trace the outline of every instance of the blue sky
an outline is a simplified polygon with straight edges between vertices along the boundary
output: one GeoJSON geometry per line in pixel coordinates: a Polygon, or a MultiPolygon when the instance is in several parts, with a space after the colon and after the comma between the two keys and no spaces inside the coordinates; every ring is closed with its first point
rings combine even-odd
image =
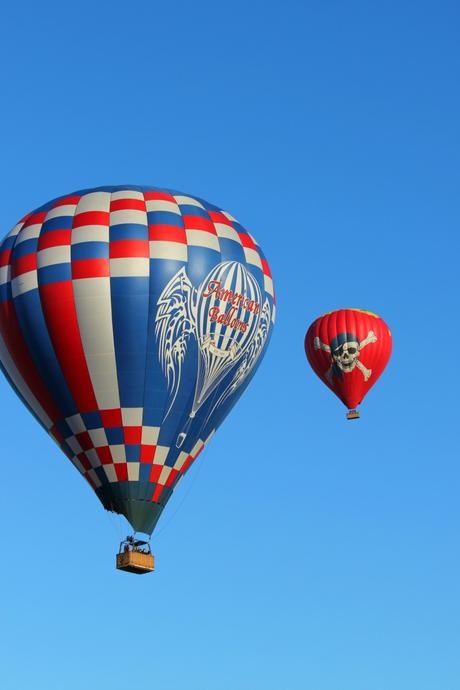
{"type": "Polygon", "coordinates": [[[252,384],[170,502],[153,541],[158,569],[154,575],[139,579],[113,570],[114,551],[126,528],[121,519],[106,514],[90,490],[3,382],[0,388],[2,456],[1,515],[3,551],[0,657],[4,690],[123,689],[136,681],[167,690],[458,690],[460,683],[460,614],[458,384],[458,290],[460,146],[459,10],[456,2],[240,2],[115,2],[28,3],[3,7],[0,43],[3,106],[0,114],[2,217],[4,234],[27,211],[57,195],[93,185],[129,183],[164,186],[196,194],[232,212],[259,241],[272,267],[278,300],[278,320],[267,355],[252,384]],[[394,333],[394,353],[386,372],[365,400],[360,422],[346,423],[342,405],[309,370],[303,352],[303,336],[311,320],[327,310],[352,305],[382,314],[394,333]]]}

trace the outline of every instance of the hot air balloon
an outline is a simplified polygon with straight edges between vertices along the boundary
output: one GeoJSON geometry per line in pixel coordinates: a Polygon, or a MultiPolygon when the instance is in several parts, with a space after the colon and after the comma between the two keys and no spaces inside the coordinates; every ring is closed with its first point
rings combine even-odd
{"type": "Polygon", "coordinates": [[[349,408],[347,419],[359,418],[357,407],[385,369],[391,354],[392,346],[391,332],[383,320],[374,313],[357,309],[341,309],[324,314],[316,319],[308,329],[305,339],[305,350],[310,365],[319,377],[339,398],[349,408]]]}
{"type": "MultiPolygon", "coordinates": [[[[0,365],[7,379],[27,407],[88,482],[106,509],[124,515],[134,530],[150,536],[175,487],[209,441],[252,378],[266,350],[275,317],[274,291],[269,267],[257,242],[228,212],[191,195],[157,188],[125,185],[84,190],[55,199],[25,216],[4,239],[0,248],[0,365]]],[[[116,561],[120,568],[139,573],[154,569],[148,540],[131,536],[123,543],[116,561]]]]}

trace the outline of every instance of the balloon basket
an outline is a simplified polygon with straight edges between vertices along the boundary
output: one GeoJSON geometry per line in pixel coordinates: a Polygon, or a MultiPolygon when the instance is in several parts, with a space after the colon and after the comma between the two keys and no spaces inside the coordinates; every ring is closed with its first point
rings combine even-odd
{"type": "Polygon", "coordinates": [[[359,419],[360,418],[360,414],[358,410],[356,409],[352,409],[350,410],[349,410],[346,416],[347,420],[359,419]]]}
{"type": "Polygon", "coordinates": [[[116,557],[116,569],[136,574],[143,574],[154,571],[154,557],[151,551],[149,543],[145,541],[135,539],[134,537],[129,537],[121,542],[119,551],[116,557]]]}

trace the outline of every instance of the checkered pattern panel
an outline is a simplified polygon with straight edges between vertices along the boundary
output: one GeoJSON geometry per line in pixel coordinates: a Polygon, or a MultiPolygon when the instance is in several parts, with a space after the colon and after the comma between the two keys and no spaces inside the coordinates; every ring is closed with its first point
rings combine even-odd
{"type": "Polygon", "coordinates": [[[187,450],[183,450],[178,453],[177,449],[158,444],[160,428],[135,423],[141,419],[140,411],[134,407],[115,410],[106,410],[82,415],[78,414],[68,418],[50,429],[50,433],[78,470],[94,489],[99,488],[102,484],[124,481],[147,481],[152,484],[152,501],[158,501],[165,487],[175,487],[214,435],[214,429],[205,440],[200,438],[187,450]],[[168,462],[171,455],[175,455],[173,463],[168,462]],[[102,421],[106,426],[95,426],[102,421]]]}
{"type": "MultiPolygon", "coordinates": [[[[268,294],[274,295],[271,272],[260,248],[255,239],[228,213],[206,207],[205,203],[188,196],[157,191],[136,191],[127,189],[109,193],[102,191],[64,197],[55,201],[49,211],[39,211],[29,215],[24,222],[15,226],[4,242],[0,256],[0,268],[7,265],[13,242],[18,249],[12,267],[12,286],[14,295],[22,294],[37,287],[37,271],[42,272],[44,282],[57,282],[71,277],[75,280],[91,277],[149,275],[148,258],[188,261],[188,248],[197,247],[222,252],[222,243],[235,243],[248,265],[263,271],[265,289],[268,294]],[[110,241],[110,257],[107,257],[108,227],[116,229],[116,238],[110,241]],[[148,227],[148,238],[139,231],[144,227],[148,227]]],[[[0,279],[6,282],[5,270],[0,279]]]]}

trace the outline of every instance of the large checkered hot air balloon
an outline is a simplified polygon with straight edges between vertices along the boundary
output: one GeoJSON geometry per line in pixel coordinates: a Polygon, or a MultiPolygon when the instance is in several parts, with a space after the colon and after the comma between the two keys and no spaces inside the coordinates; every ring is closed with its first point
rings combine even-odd
{"type": "MultiPolygon", "coordinates": [[[[196,197],[151,187],[121,186],[85,190],[53,200],[29,214],[9,232],[1,246],[0,362],[4,373],[17,394],[93,488],[106,509],[125,515],[135,531],[151,534],[175,487],[248,385],[266,349],[276,312],[270,270],[258,244],[231,215],[196,197]]],[[[125,546],[128,561],[143,548],[132,538],[125,546]]]]}
{"type": "Polygon", "coordinates": [[[315,372],[349,409],[347,419],[354,419],[360,417],[356,408],[383,372],[391,355],[392,345],[392,338],[390,330],[384,321],[374,313],[356,309],[340,309],[328,313],[316,319],[308,329],[305,339],[305,348],[308,361],[315,372]]]}

